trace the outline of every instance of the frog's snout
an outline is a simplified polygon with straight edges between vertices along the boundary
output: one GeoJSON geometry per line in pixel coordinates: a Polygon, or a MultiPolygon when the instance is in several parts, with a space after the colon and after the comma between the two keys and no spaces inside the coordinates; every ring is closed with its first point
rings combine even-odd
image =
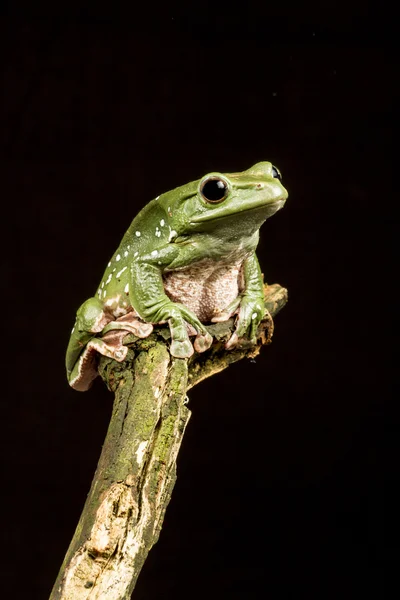
{"type": "Polygon", "coordinates": [[[255,164],[246,171],[245,172],[255,177],[259,177],[261,178],[266,176],[266,177],[270,176],[272,167],[271,163],[266,161],[264,161],[255,164]]]}

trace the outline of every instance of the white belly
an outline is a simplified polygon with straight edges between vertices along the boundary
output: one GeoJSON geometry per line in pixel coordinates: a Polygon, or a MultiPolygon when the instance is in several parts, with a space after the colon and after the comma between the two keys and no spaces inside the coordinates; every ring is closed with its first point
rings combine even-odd
{"type": "Polygon", "coordinates": [[[242,265],[244,258],[242,257],[233,262],[213,261],[209,259],[202,260],[184,269],[164,273],[163,277],[165,292],[173,301],[183,304],[193,312],[203,322],[209,322],[217,313],[221,311],[231,302],[236,299],[239,293],[243,288],[242,265]]]}

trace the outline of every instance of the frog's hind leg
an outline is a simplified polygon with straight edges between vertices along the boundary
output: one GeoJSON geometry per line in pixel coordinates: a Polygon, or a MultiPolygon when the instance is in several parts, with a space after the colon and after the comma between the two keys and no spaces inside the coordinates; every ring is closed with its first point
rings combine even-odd
{"type": "Polygon", "coordinates": [[[92,338],[87,344],[84,350],[75,364],[69,376],[69,380],[70,386],[79,391],[85,391],[89,389],[93,381],[98,375],[98,354],[112,358],[120,363],[125,359],[128,349],[126,346],[113,346],[104,342],[103,340],[96,338],[92,338]]]}
{"type": "Polygon", "coordinates": [[[66,360],[67,375],[70,385],[75,389],[83,391],[89,388],[92,382],[97,375],[97,367],[96,352],[114,359],[120,362],[125,358],[127,351],[127,347],[113,347],[102,340],[94,337],[94,334],[102,332],[104,328],[112,319],[112,315],[104,310],[104,305],[98,298],[89,298],[78,310],[75,324],[72,331],[70,341],[67,349],[66,360]]]}
{"type": "Polygon", "coordinates": [[[153,324],[144,322],[137,318],[137,314],[133,311],[131,311],[112,321],[107,324],[103,331],[104,334],[109,331],[118,330],[123,330],[127,333],[131,333],[137,337],[142,338],[146,338],[152,333],[153,329],[153,324]]]}

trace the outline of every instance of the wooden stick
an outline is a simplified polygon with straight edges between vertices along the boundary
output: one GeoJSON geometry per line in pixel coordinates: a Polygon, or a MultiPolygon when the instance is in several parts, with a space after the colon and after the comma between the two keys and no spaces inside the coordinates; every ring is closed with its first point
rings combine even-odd
{"type": "MultiPolygon", "coordinates": [[[[115,392],[113,411],[105,441],[93,482],[78,525],[50,596],[50,600],[129,600],[141,569],[150,549],[157,542],[176,478],[176,459],[191,414],[186,405],[188,389],[244,357],[255,357],[269,340],[266,332],[272,321],[267,317],[260,326],[256,345],[244,342],[236,350],[227,351],[223,346],[232,333],[234,325],[233,319],[207,327],[216,340],[207,352],[195,355],[189,360],[176,359],[170,356],[168,349],[169,328],[159,328],[148,338],[140,340],[129,334],[124,341],[130,348],[125,362],[121,363],[102,357],[100,361],[100,373],[110,390],[115,392]]],[[[265,288],[265,305],[272,317],[287,303],[287,291],[276,284],[265,288]]]]}

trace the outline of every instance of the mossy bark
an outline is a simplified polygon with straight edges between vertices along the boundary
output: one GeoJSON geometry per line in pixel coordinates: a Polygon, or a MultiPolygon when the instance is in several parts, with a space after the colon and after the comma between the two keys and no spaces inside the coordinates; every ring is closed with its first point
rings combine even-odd
{"type": "MultiPolygon", "coordinates": [[[[158,538],[176,478],[176,460],[190,412],[186,406],[186,394],[188,389],[240,359],[257,355],[263,345],[271,341],[266,329],[271,332],[271,320],[267,318],[261,324],[256,345],[244,342],[234,350],[228,351],[223,347],[233,330],[233,320],[207,327],[216,340],[207,352],[194,355],[190,360],[174,359],[168,352],[169,329],[161,328],[147,338],[140,340],[130,335],[126,336],[125,343],[131,347],[125,362],[121,363],[102,357],[100,361],[100,373],[110,390],[115,392],[113,411],[105,441],[93,482],[79,522],[49,600],[129,600],[138,576],[149,551],[158,538]]],[[[272,317],[283,307],[287,300],[287,291],[277,285],[265,286],[265,305],[272,317]]]]}

